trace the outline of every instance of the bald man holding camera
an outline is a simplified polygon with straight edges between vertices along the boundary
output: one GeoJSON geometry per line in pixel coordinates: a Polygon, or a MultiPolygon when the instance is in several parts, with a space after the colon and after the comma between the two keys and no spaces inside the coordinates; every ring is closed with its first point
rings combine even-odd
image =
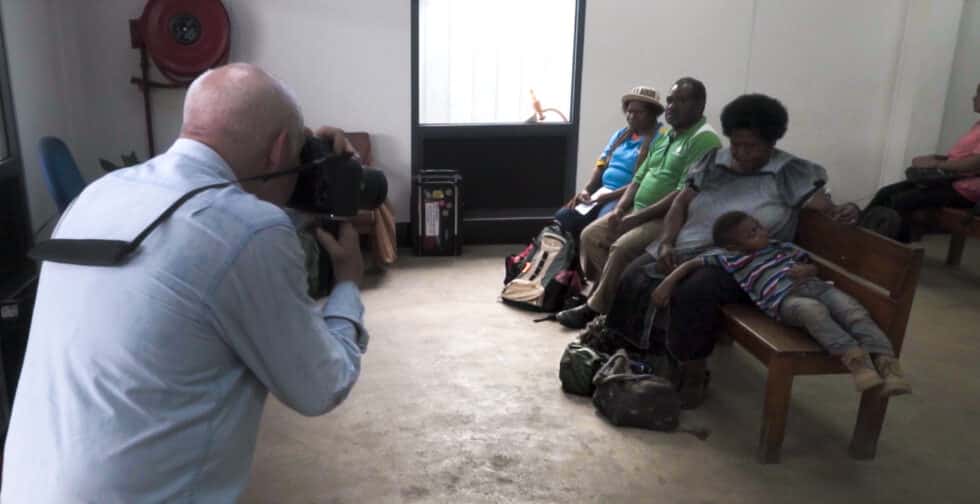
{"type": "MultiPolygon", "coordinates": [[[[303,253],[294,227],[283,208],[296,187],[298,174],[287,171],[298,165],[307,134],[297,102],[283,84],[254,65],[232,64],[209,71],[194,81],[186,95],[180,137],[167,152],[140,165],[109,174],[87,187],[60,219],[53,238],[130,240],[177,200],[195,188],[222,183],[232,184],[193,195],[147,235],[133,255],[117,266],[89,266],[46,261],[42,267],[33,322],[5,448],[2,497],[3,502],[235,502],[246,486],[263,406],[268,392],[291,408],[307,416],[323,415],[345,400],[359,375],[361,357],[368,343],[359,291],[363,265],[356,233],[349,224],[341,225],[337,238],[319,229],[316,237],[330,255],[336,283],[329,299],[317,302],[307,295],[303,253]]],[[[340,152],[350,148],[341,130],[323,127],[316,133],[340,152]]]]}

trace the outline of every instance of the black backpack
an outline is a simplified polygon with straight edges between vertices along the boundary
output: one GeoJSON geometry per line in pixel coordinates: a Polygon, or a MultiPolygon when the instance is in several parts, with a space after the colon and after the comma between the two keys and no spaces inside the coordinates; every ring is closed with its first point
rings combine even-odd
{"type": "Polygon", "coordinates": [[[508,304],[537,311],[554,312],[564,308],[568,299],[581,293],[583,287],[575,238],[556,223],[545,227],[533,241],[521,253],[508,256],[505,260],[505,279],[501,299],[508,304]]]}

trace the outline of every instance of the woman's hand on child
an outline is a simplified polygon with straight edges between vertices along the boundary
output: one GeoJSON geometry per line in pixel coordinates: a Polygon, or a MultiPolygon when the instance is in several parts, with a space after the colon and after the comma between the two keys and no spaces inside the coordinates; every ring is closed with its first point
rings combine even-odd
{"type": "Polygon", "coordinates": [[[671,286],[665,283],[661,283],[653,292],[651,298],[653,303],[658,306],[666,306],[669,302],[671,294],[671,286]]]}
{"type": "Polygon", "coordinates": [[[816,266],[812,264],[795,264],[787,270],[787,275],[796,282],[800,282],[809,278],[813,278],[817,276],[818,271],[816,266]]]}
{"type": "Polygon", "coordinates": [[[860,210],[855,203],[846,203],[834,207],[831,211],[831,218],[838,222],[846,224],[855,224],[860,216],[860,210]]]}

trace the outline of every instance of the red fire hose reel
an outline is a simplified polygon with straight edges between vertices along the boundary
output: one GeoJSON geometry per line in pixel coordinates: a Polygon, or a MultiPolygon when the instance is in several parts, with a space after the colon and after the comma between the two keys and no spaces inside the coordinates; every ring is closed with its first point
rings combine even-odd
{"type": "Polygon", "coordinates": [[[149,92],[152,88],[184,88],[200,74],[227,61],[230,48],[230,18],[221,0],[148,0],[140,18],[130,20],[131,46],[140,50],[142,77],[130,79],[143,90],[147,119],[147,130],[150,155],[154,154],[149,92]],[[150,58],[161,73],[170,83],[153,82],[149,78],[149,62],[150,58]]]}

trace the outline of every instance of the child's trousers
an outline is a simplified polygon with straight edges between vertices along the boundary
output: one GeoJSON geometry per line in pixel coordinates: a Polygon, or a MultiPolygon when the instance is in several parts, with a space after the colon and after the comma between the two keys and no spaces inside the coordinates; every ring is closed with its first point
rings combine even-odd
{"type": "Polygon", "coordinates": [[[857,300],[824,281],[815,278],[806,280],[793,288],[779,306],[780,320],[789,325],[806,329],[831,355],[842,355],[850,349],[859,346],[867,353],[894,356],[894,352],[890,341],[873,320],[867,311],[857,300]]]}

